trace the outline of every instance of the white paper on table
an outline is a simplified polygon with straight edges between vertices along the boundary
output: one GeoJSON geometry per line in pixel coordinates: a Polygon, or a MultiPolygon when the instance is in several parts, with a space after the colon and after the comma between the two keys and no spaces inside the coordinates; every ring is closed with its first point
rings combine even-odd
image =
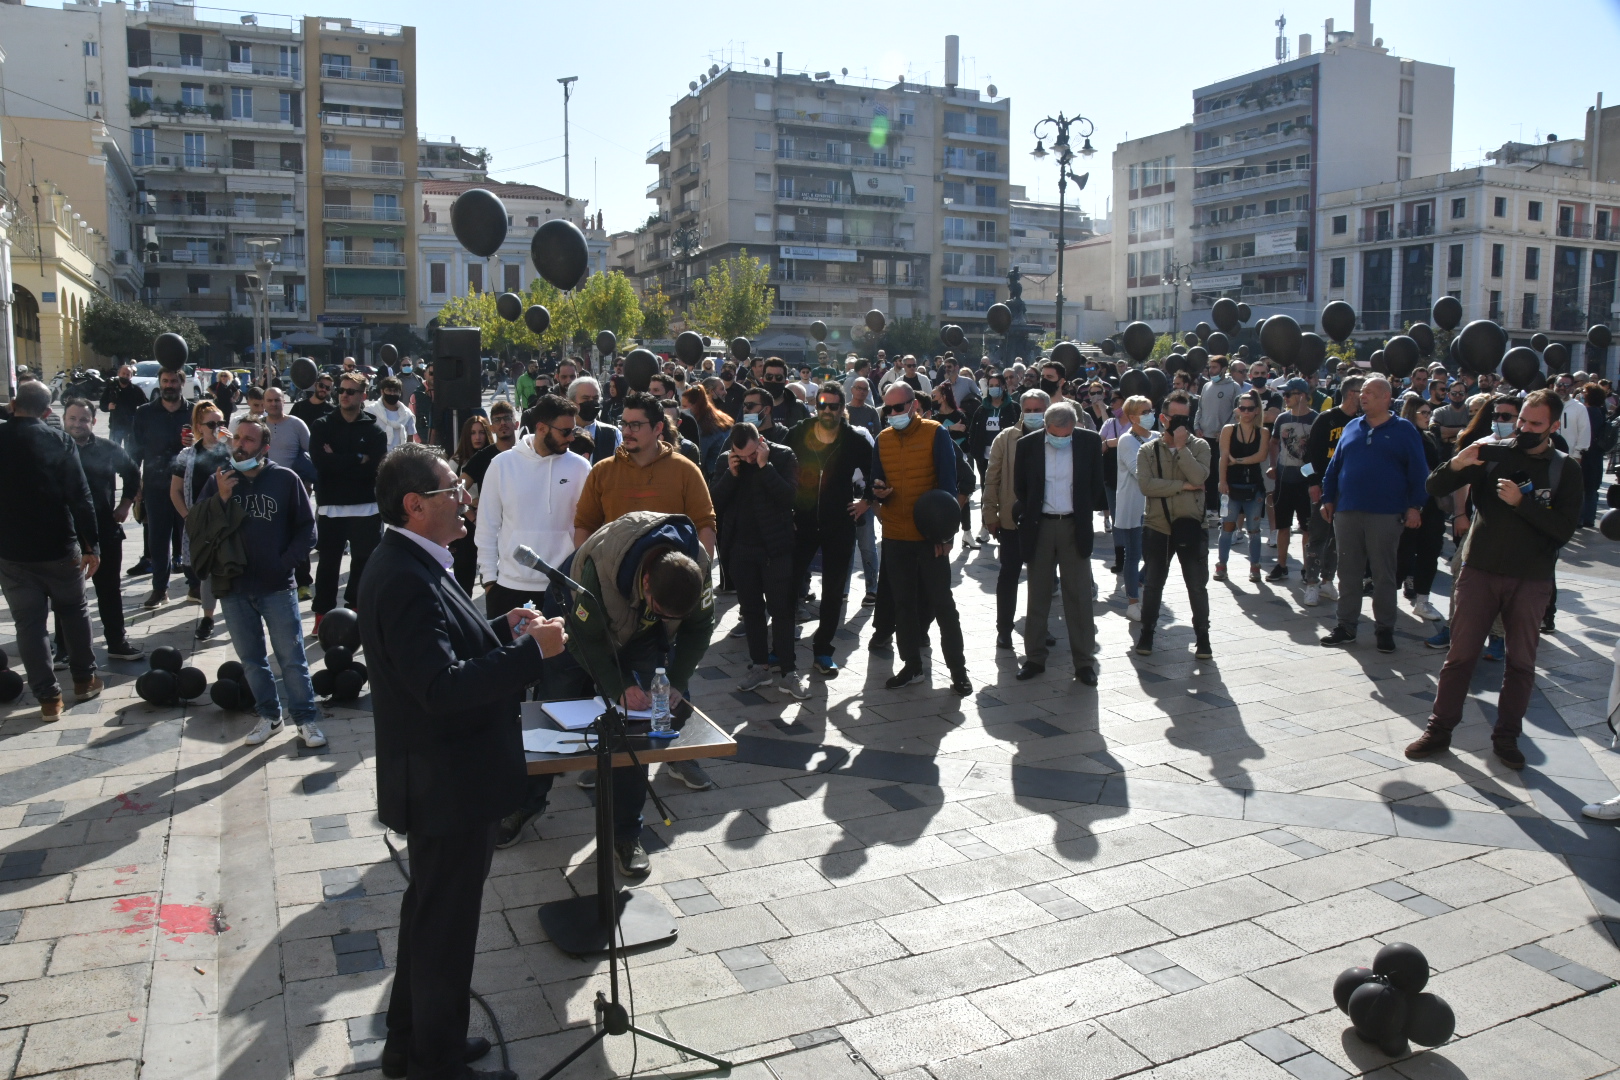
{"type": "Polygon", "coordinates": [[[594,752],[595,742],[594,738],[549,728],[525,729],[522,734],[524,752],[570,754],[590,751],[594,752]]]}
{"type": "MultiPolygon", "coordinates": [[[[607,707],[600,696],[588,699],[575,699],[546,702],[542,704],[543,711],[564,730],[577,731],[589,727],[607,707]]],[[[651,710],[627,710],[628,718],[634,720],[651,720],[651,710]]]]}

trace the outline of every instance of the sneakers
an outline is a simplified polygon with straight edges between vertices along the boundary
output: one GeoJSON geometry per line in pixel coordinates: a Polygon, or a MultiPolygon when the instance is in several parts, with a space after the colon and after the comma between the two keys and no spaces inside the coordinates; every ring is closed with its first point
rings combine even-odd
{"type": "Polygon", "coordinates": [[[1556,633],[1555,617],[1551,614],[1545,616],[1540,628],[1540,634],[1552,634],[1556,633]]]}
{"type": "Polygon", "coordinates": [[[972,683],[965,669],[953,673],[950,688],[951,692],[959,696],[969,696],[973,691],[972,683]]]}
{"type": "Polygon", "coordinates": [[[1449,649],[1451,638],[1449,625],[1442,625],[1438,632],[1425,640],[1425,646],[1434,649],[1449,649]]]}
{"type": "Polygon", "coordinates": [[[1412,610],[1414,614],[1423,619],[1435,622],[1444,622],[1444,617],[1431,603],[1428,596],[1419,594],[1412,603],[1412,610]]]}
{"type": "Polygon", "coordinates": [[[785,696],[800,701],[809,700],[811,693],[808,673],[796,671],[783,673],[776,685],[776,690],[785,696]]]}
{"type": "Polygon", "coordinates": [[[312,722],[298,725],[299,734],[306,748],[317,748],[327,745],[327,738],[318,726],[312,722]]]}
{"type": "Polygon", "coordinates": [[[758,665],[750,664],[743,678],[738,685],[739,691],[750,691],[770,687],[774,681],[774,675],[769,665],[758,665]]]}
{"type": "Polygon", "coordinates": [[[1482,654],[1483,659],[1498,662],[1503,661],[1505,654],[1505,639],[1490,634],[1482,654]]]}
{"type": "Polygon", "coordinates": [[[737,625],[731,630],[728,636],[733,639],[745,638],[747,631],[746,626],[743,622],[739,621],[737,625]]]}
{"type": "Polygon", "coordinates": [[[1620,820],[1620,794],[1610,799],[1600,802],[1588,804],[1582,807],[1583,815],[1594,820],[1611,821],[1620,820]]]}
{"type": "Polygon", "coordinates": [[[59,696],[40,699],[41,720],[47,722],[59,720],[63,711],[63,699],[59,696]]]}
{"type": "Polygon", "coordinates": [[[581,772],[576,782],[577,786],[582,789],[589,790],[596,788],[596,769],[588,769],[581,772]]]}
{"type": "Polygon", "coordinates": [[[58,671],[67,670],[70,664],[70,659],[69,655],[65,649],[54,652],[52,662],[52,669],[58,671]]]}
{"type": "Polygon", "coordinates": [[[1140,600],[1128,600],[1125,614],[1128,621],[1135,622],[1140,622],[1142,619],[1142,612],[1140,600]]]}
{"type": "Polygon", "coordinates": [[[1315,584],[1307,584],[1303,592],[1302,600],[1302,604],[1307,607],[1314,607],[1320,605],[1321,595],[1320,586],[1315,584]]]}
{"type": "Polygon", "coordinates": [[[109,658],[128,661],[138,661],[144,659],[144,652],[126,641],[109,645],[107,650],[109,658]]]}
{"type": "Polygon", "coordinates": [[[692,791],[703,791],[712,789],[716,786],[703,768],[696,761],[687,760],[683,761],[671,761],[666,763],[666,771],[675,779],[692,791]]]}
{"type": "Polygon", "coordinates": [[[142,603],[142,608],[148,610],[154,609],[161,605],[167,598],[164,593],[154,589],[142,603]]]}
{"type": "Polygon", "coordinates": [[[1214,580],[1219,581],[1224,581],[1228,580],[1227,568],[1226,564],[1222,562],[1217,562],[1213,575],[1214,580]]]}
{"type": "Polygon", "coordinates": [[[149,575],[152,569],[150,559],[144,557],[125,572],[125,577],[135,577],[149,575]]]}
{"type": "Polygon", "coordinates": [[[885,683],[886,689],[898,689],[905,686],[925,681],[927,676],[920,666],[908,664],[898,673],[890,677],[885,683]]]}
{"type": "Polygon", "coordinates": [[[256,726],[244,739],[244,743],[251,746],[260,745],[267,741],[283,727],[283,721],[279,719],[273,721],[261,718],[256,726]]]}
{"type": "Polygon", "coordinates": [[[1516,737],[1508,738],[1493,738],[1493,752],[1497,758],[1510,768],[1517,770],[1523,769],[1526,764],[1525,756],[1518,746],[1518,741],[1516,737]]]}
{"type": "Polygon", "coordinates": [[[502,818],[499,823],[496,848],[501,849],[509,848],[518,842],[528,822],[536,816],[536,812],[521,809],[502,818]]]}
{"type": "Polygon", "coordinates": [[[1257,583],[1262,580],[1262,572],[1260,566],[1256,564],[1252,564],[1250,568],[1249,581],[1257,583]]]}
{"type": "Polygon", "coordinates": [[[90,679],[82,681],[76,679],[74,683],[74,693],[76,702],[83,702],[99,696],[104,688],[103,681],[93,675],[90,679]]]}
{"type": "Polygon", "coordinates": [[[1207,640],[1200,640],[1196,643],[1194,654],[1196,659],[1202,661],[1213,660],[1213,650],[1207,640]]]}
{"type": "Polygon", "coordinates": [[[210,616],[202,616],[198,621],[195,630],[195,636],[198,641],[207,640],[212,634],[214,627],[214,619],[210,616]]]}
{"type": "Polygon", "coordinates": [[[814,658],[815,670],[824,677],[836,677],[840,670],[839,666],[831,655],[819,655],[814,658]]]}
{"type": "Polygon", "coordinates": [[[1135,651],[1138,655],[1145,656],[1151,655],[1153,651],[1153,639],[1151,634],[1143,633],[1138,639],[1135,647],[1135,651]]]}
{"type": "Polygon", "coordinates": [[[871,607],[876,605],[877,601],[877,594],[873,592],[867,592],[863,598],[860,606],[867,607],[871,607]]]}
{"type": "Polygon", "coordinates": [[[1438,728],[1432,722],[1420,737],[1405,748],[1405,757],[1411,760],[1420,760],[1440,754],[1448,750],[1451,742],[1450,734],[1438,728]]]}
{"type": "Polygon", "coordinates": [[[317,613],[314,617],[314,621],[311,636],[318,638],[323,618],[323,613],[317,613]]]}
{"type": "Polygon", "coordinates": [[[1272,582],[1277,582],[1289,579],[1289,570],[1287,566],[1278,562],[1266,576],[1265,580],[1272,582]]]}
{"type": "Polygon", "coordinates": [[[890,650],[892,647],[892,634],[875,634],[868,644],[868,650],[872,652],[881,652],[890,650]]]}
{"type": "Polygon", "coordinates": [[[1392,653],[1396,651],[1393,629],[1375,628],[1375,641],[1377,649],[1380,653],[1392,653]]]}
{"type": "Polygon", "coordinates": [[[1323,581],[1319,587],[1321,596],[1332,601],[1337,601],[1339,597],[1338,591],[1335,585],[1330,581],[1323,581]]]}
{"type": "Polygon", "coordinates": [[[1354,642],[1357,634],[1342,625],[1337,625],[1328,635],[1320,639],[1320,644],[1326,647],[1332,647],[1354,642]]]}
{"type": "Polygon", "coordinates": [[[614,854],[615,862],[618,872],[628,877],[645,877],[650,871],[650,861],[644,848],[638,840],[627,842],[615,843],[614,854]]]}

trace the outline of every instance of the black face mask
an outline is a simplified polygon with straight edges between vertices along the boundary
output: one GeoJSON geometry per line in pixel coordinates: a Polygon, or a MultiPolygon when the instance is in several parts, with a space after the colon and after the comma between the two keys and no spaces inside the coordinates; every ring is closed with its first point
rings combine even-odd
{"type": "Polygon", "coordinates": [[[1059,392],[1061,385],[1059,381],[1042,378],[1039,382],[1039,388],[1049,395],[1054,395],[1059,392]]]}
{"type": "Polygon", "coordinates": [[[1251,377],[1251,385],[1257,389],[1264,388],[1266,385],[1268,380],[1266,376],[1251,377]]]}
{"type": "Polygon", "coordinates": [[[1538,448],[1546,439],[1546,432],[1532,432],[1521,430],[1517,433],[1515,444],[1518,449],[1524,451],[1532,451],[1538,448]]]}
{"type": "Polygon", "coordinates": [[[599,414],[599,402],[595,400],[589,400],[578,403],[578,412],[580,419],[587,423],[595,422],[599,414]]]}
{"type": "Polygon", "coordinates": [[[399,403],[401,398],[397,395],[392,395],[384,394],[382,399],[389,409],[394,409],[399,403]]]}
{"type": "Polygon", "coordinates": [[[1190,415],[1181,415],[1169,416],[1167,419],[1167,432],[1174,432],[1179,429],[1186,428],[1190,428],[1192,423],[1190,415]]]}

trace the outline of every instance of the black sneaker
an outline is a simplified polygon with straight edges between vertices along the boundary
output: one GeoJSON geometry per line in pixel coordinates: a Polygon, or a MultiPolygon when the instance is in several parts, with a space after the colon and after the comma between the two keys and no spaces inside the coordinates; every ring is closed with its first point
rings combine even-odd
{"type": "Polygon", "coordinates": [[[126,641],[109,645],[108,650],[109,658],[128,661],[138,661],[144,658],[144,652],[126,641]]]}
{"type": "Polygon", "coordinates": [[[1287,580],[1289,576],[1289,571],[1287,566],[1279,563],[1266,575],[1267,582],[1275,582],[1287,580]]]}
{"type": "Polygon", "coordinates": [[[1199,640],[1195,646],[1195,659],[1202,661],[1213,660],[1213,650],[1207,640],[1199,640]]]}
{"type": "Polygon", "coordinates": [[[968,674],[964,669],[953,673],[950,689],[953,693],[959,696],[969,696],[973,691],[973,687],[968,674]]]}
{"type": "Polygon", "coordinates": [[[867,593],[863,598],[860,606],[867,607],[871,607],[876,605],[877,601],[877,593],[867,593]]]}
{"type": "Polygon", "coordinates": [[[1331,633],[1320,639],[1320,644],[1327,647],[1332,647],[1354,642],[1357,634],[1341,625],[1334,627],[1331,633]]]}
{"type": "Polygon", "coordinates": [[[892,635],[888,634],[874,635],[868,645],[868,650],[872,652],[881,652],[890,650],[892,647],[892,635]]]}
{"type": "Polygon", "coordinates": [[[616,865],[620,873],[628,877],[645,877],[650,871],[650,861],[642,844],[638,840],[616,844],[614,851],[616,865]]]}
{"type": "Polygon", "coordinates": [[[143,558],[125,572],[125,577],[133,577],[149,575],[152,571],[150,560],[146,558],[143,558]]]}
{"type": "Polygon", "coordinates": [[[1498,759],[1510,768],[1517,770],[1525,768],[1526,762],[1525,756],[1518,746],[1518,741],[1516,737],[1510,738],[1493,738],[1493,750],[1498,759]]]}
{"type": "Polygon", "coordinates": [[[581,772],[576,782],[577,786],[583,789],[590,790],[596,787],[596,769],[588,769],[581,772]]]}
{"type": "Polygon", "coordinates": [[[1375,638],[1377,650],[1381,653],[1392,653],[1396,651],[1396,645],[1393,630],[1385,629],[1375,629],[1375,638]]]}
{"type": "Polygon", "coordinates": [[[1139,637],[1135,647],[1135,651],[1138,655],[1145,656],[1151,655],[1153,651],[1153,639],[1151,635],[1144,633],[1139,637]]]}
{"type": "Polygon", "coordinates": [[[499,824],[498,837],[496,847],[502,849],[511,847],[519,841],[527,824],[538,812],[520,809],[502,818],[499,824]]]}
{"type": "Polygon", "coordinates": [[[156,608],[166,601],[166,594],[157,590],[153,590],[142,604],[143,609],[151,610],[156,608]]]}
{"type": "Polygon", "coordinates": [[[198,621],[195,631],[195,636],[198,641],[206,640],[212,635],[214,627],[214,619],[210,616],[202,616],[198,621]]]}
{"type": "Polygon", "coordinates": [[[1549,614],[1544,619],[1540,628],[1540,633],[1545,634],[1552,634],[1556,633],[1555,617],[1549,614]]]}
{"type": "Polygon", "coordinates": [[[925,681],[927,676],[920,666],[907,665],[898,673],[890,677],[885,683],[887,689],[897,689],[909,685],[925,681]]]}

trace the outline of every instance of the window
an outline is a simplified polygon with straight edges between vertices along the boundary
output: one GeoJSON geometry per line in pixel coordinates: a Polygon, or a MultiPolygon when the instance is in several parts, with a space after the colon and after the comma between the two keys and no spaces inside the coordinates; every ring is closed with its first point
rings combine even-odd
{"type": "Polygon", "coordinates": [[[975,241],[993,243],[997,241],[997,222],[989,220],[976,220],[975,225],[975,241]]]}
{"type": "Polygon", "coordinates": [[[152,80],[129,79],[130,96],[131,100],[143,102],[150,104],[153,99],[152,80]]]}
{"type": "Polygon", "coordinates": [[[1415,86],[1413,79],[1402,79],[1400,84],[1399,97],[1399,112],[1410,115],[1413,111],[1415,86]]]}
{"type": "Polygon", "coordinates": [[[767,151],[771,149],[771,137],[769,132],[756,132],[754,145],[756,150],[765,150],[767,151]]]}
{"type": "Polygon", "coordinates": [[[1346,257],[1336,257],[1331,260],[1329,288],[1344,288],[1346,276],[1346,257]]]}
{"type": "Polygon", "coordinates": [[[1493,243],[1491,257],[1491,277],[1500,279],[1504,274],[1505,252],[1505,245],[1493,243]]]}
{"type": "Polygon", "coordinates": [[[1494,290],[1489,292],[1489,301],[1488,318],[1496,322],[1500,323],[1502,319],[1502,291],[1494,290]]]}
{"type": "Polygon", "coordinates": [[[1465,218],[1466,214],[1467,202],[1466,198],[1455,198],[1451,200],[1451,218],[1454,220],[1465,218]]]}
{"type": "Polygon", "coordinates": [[[704,142],[700,148],[700,160],[707,160],[710,155],[710,148],[711,144],[708,142],[704,142]]]}
{"type": "Polygon", "coordinates": [[[914,203],[916,199],[916,188],[911,185],[904,186],[904,201],[910,203],[914,203]]]}
{"type": "Polygon", "coordinates": [[[191,107],[202,107],[204,103],[204,84],[186,83],[181,83],[181,105],[191,107]]]}
{"type": "Polygon", "coordinates": [[[901,126],[915,126],[916,121],[914,112],[908,112],[902,111],[899,115],[899,121],[901,126]]]}
{"type": "Polygon", "coordinates": [[[756,232],[770,233],[771,229],[771,214],[754,214],[754,228],[756,232]]]}
{"type": "Polygon", "coordinates": [[[997,189],[996,185],[975,185],[974,206],[991,207],[996,206],[997,189]]]}
{"type": "Polygon", "coordinates": [[[968,133],[967,121],[968,114],[959,112],[947,111],[944,117],[944,129],[946,133],[968,133]]]}
{"type": "Polygon", "coordinates": [[[772,106],[771,96],[769,93],[757,92],[754,95],[754,108],[759,111],[771,112],[772,106]]]}
{"type": "Polygon", "coordinates": [[[322,74],[330,77],[343,78],[348,77],[352,57],[346,54],[322,54],[321,58],[322,74]]]}
{"type": "Polygon", "coordinates": [[[208,212],[206,192],[189,191],[185,193],[187,211],[189,215],[206,216],[208,212]]]}
{"type": "Polygon", "coordinates": [[[296,123],[295,91],[278,91],[278,120],[283,123],[296,123]]]}
{"type": "Polygon", "coordinates": [[[779,199],[793,199],[795,192],[795,185],[793,177],[779,177],[777,191],[779,199]]]}
{"type": "Polygon", "coordinates": [[[1129,253],[1127,257],[1127,277],[1130,282],[1134,284],[1139,275],[1138,271],[1139,267],[1139,258],[1137,253],[1129,253]]]}
{"type": "Polygon", "coordinates": [[[373,193],[373,215],[375,219],[396,221],[402,220],[398,205],[398,196],[394,194],[373,193]]]}
{"type": "Polygon", "coordinates": [[[966,232],[966,219],[954,217],[945,217],[944,222],[944,237],[947,241],[964,239],[966,232]]]}
{"type": "Polygon", "coordinates": [[[1413,137],[1413,121],[1405,117],[1398,119],[1397,148],[1398,153],[1408,154],[1412,153],[1413,137]]]}
{"type": "Polygon", "coordinates": [[[1499,196],[1494,198],[1494,203],[1493,216],[1500,218],[1506,217],[1507,213],[1507,198],[1499,196]]]}
{"type": "Polygon", "coordinates": [[[982,136],[997,136],[999,132],[999,121],[996,116],[980,114],[977,117],[977,133],[982,136]]]}
{"type": "Polygon", "coordinates": [[[1527,211],[1529,221],[1540,221],[1544,218],[1542,210],[1543,204],[1539,201],[1529,201],[1527,211]]]}
{"type": "Polygon", "coordinates": [[[1539,280],[1540,248],[1531,247],[1526,249],[1524,276],[1526,280],[1539,280]]]}
{"type": "Polygon", "coordinates": [[[348,146],[338,147],[327,146],[323,151],[323,171],[348,173],[352,171],[352,163],[351,150],[348,146]]]}
{"type": "Polygon", "coordinates": [[[254,116],[253,103],[253,93],[251,88],[237,87],[231,87],[231,118],[241,120],[252,120],[254,116]]]}
{"type": "Polygon", "coordinates": [[[504,289],[509,292],[518,292],[522,290],[521,279],[521,263],[503,263],[503,268],[504,289]]]}
{"type": "Polygon", "coordinates": [[[1140,188],[1139,175],[1140,166],[1136,164],[1131,164],[1128,170],[1128,189],[1132,192],[1136,191],[1140,188]]]}
{"type": "Polygon", "coordinates": [[[202,35],[181,33],[179,37],[180,47],[180,60],[182,68],[202,68],[202,35]]]}
{"type": "Polygon", "coordinates": [[[211,276],[205,273],[200,274],[190,273],[187,277],[187,286],[189,295],[208,295],[211,290],[211,276]]]}
{"type": "Polygon", "coordinates": [[[468,288],[469,294],[483,292],[483,264],[478,262],[468,263],[467,270],[468,288]]]}
{"type": "Polygon", "coordinates": [[[1447,278],[1460,278],[1462,274],[1464,246],[1460,244],[1449,245],[1447,268],[1447,278]]]}
{"type": "Polygon", "coordinates": [[[961,182],[952,182],[948,181],[943,184],[943,199],[950,204],[960,206],[966,204],[965,189],[965,184],[961,182]]]}
{"type": "Polygon", "coordinates": [[[767,192],[771,190],[771,174],[767,173],[754,173],[754,187],[756,191],[763,191],[767,192]]]}
{"type": "Polygon", "coordinates": [[[99,56],[99,50],[98,43],[93,40],[85,40],[83,43],[83,55],[86,57],[95,57],[99,56]]]}
{"type": "Polygon", "coordinates": [[[86,90],[86,103],[90,105],[101,105],[101,95],[99,90],[86,90]]]}
{"type": "Polygon", "coordinates": [[[155,141],[155,134],[153,129],[147,128],[134,128],[132,132],[132,145],[133,165],[154,165],[155,141]]]}
{"type": "Polygon", "coordinates": [[[943,272],[948,275],[958,275],[963,273],[963,264],[965,257],[962,253],[948,252],[942,255],[943,272]]]}
{"type": "Polygon", "coordinates": [[[1348,229],[1348,219],[1347,215],[1335,215],[1332,220],[1332,233],[1335,235],[1342,235],[1347,233],[1348,229]]]}
{"type": "Polygon", "coordinates": [[[202,133],[185,133],[183,137],[184,155],[184,164],[188,167],[204,167],[206,163],[206,136],[202,133]]]}
{"type": "Polygon", "coordinates": [[[997,257],[993,254],[982,254],[974,256],[974,272],[977,277],[997,277],[997,257]]]}
{"type": "Polygon", "coordinates": [[[1396,177],[1399,180],[1406,180],[1411,178],[1411,157],[1401,156],[1397,158],[1396,177]]]}
{"type": "Polygon", "coordinates": [[[1537,308],[1537,295],[1533,293],[1525,293],[1523,298],[1521,326],[1525,329],[1532,329],[1537,327],[1539,323],[1537,308]]]}

